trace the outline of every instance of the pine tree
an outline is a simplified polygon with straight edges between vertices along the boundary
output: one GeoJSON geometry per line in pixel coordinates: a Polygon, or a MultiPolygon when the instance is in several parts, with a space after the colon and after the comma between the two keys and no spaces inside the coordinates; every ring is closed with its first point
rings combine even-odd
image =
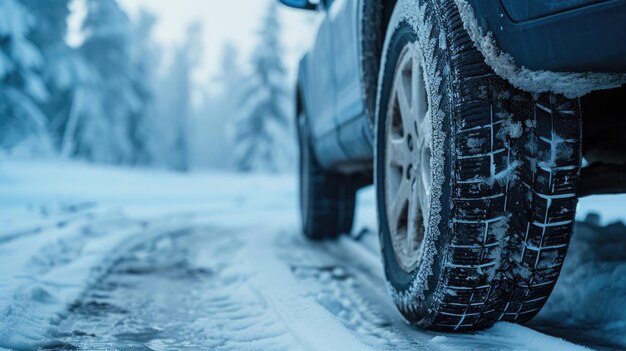
{"type": "Polygon", "coordinates": [[[93,161],[120,164],[135,164],[139,161],[136,150],[142,150],[141,139],[135,138],[141,122],[142,110],[145,107],[136,85],[138,74],[131,55],[132,35],[133,30],[129,19],[115,0],[87,0],[87,15],[83,25],[85,40],[80,49],[80,53],[97,74],[93,84],[80,91],[81,95],[75,97],[79,111],[76,115],[78,120],[75,136],[77,145],[73,152],[77,155],[93,161]]]}
{"type": "Polygon", "coordinates": [[[44,102],[49,96],[39,72],[43,60],[40,52],[27,36],[35,24],[35,20],[21,1],[13,0],[0,0],[0,145],[8,149],[27,144],[30,152],[34,149],[38,152],[50,148],[46,129],[47,121],[38,104],[44,102]]]}
{"type": "Polygon", "coordinates": [[[170,137],[166,142],[171,150],[168,159],[169,166],[180,171],[187,171],[190,166],[190,154],[188,142],[189,126],[193,111],[192,101],[193,85],[192,75],[199,64],[202,53],[201,37],[202,33],[202,26],[198,23],[194,23],[188,28],[185,42],[175,50],[172,63],[164,80],[161,85],[162,89],[159,93],[159,122],[162,130],[167,132],[170,137]]]}
{"type": "Polygon", "coordinates": [[[36,23],[31,30],[28,36],[34,45],[39,48],[46,64],[41,67],[41,72],[46,88],[49,92],[49,99],[40,105],[48,120],[48,128],[57,149],[61,148],[64,136],[66,136],[68,121],[77,89],[89,79],[90,75],[89,69],[74,48],[69,47],[65,39],[68,29],[67,23],[70,13],[69,4],[72,0],[22,0],[33,17],[36,23]]]}
{"type": "Polygon", "coordinates": [[[220,63],[220,72],[217,77],[217,78],[220,83],[222,91],[227,94],[239,90],[242,78],[241,64],[239,57],[239,51],[235,45],[229,42],[223,45],[220,63]]]}
{"type": "Polygon", "coordinates": [[[252,57],[252,73],[247,79],[247,84],[243,96],[243,108],[242,113],[236,120],[234,126],[233,141],[236,146],[235,151],[235,156],[238,168],[242,171],[264,171],[275,172],[287,170],[292,161],[291,149],[293,151],[292,139],[290,131],[290,121],[287,115],[286,108],[289,98],[286,88],[286,70],[283,63],[281,42],[280,44],[281,27],[278,18],[276,3],[272,2],[265,16],[259,36],[259,41],[252,57]]]}
{"type": "Polygon", "coordinates": [[[238,110],[241,100],[241,89],[243,76],[238,49],[231,43],[226,43],[221,50],[220,70],[215,79],[218,89],[206,93],[201,106],[194,121],[194,128],[195,134],[193,138],[194,142],[195,160],[200,165],[216,169],[230,169],[234,168],[233,157],[233,146],[227,132],[227,127],[232,121],[238,110]]]}
{"type": "Polygon", "coordinates": [[[157,71],[159,64],[160,50],[153,40],[153,31],[157,20],[155,16],[143,8],[139,15],[137,22],[133,27],[131,53],[131,61],[136,74],[132,79],[134,88],[142,104],[141,110],[133,114],[131,121],[136,121],[130,124],[129,135],[135,151],[137,163],[142,164],[158,163],[158,159],[164,150],[160,141],[161,136],[156,126],[157,113],[155,103],[155,92],[157,71]]]}

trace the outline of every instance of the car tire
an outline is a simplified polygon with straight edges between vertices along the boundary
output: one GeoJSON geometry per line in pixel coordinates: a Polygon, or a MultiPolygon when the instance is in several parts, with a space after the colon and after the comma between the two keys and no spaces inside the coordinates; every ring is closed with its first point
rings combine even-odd
{"type": "Polygon", "coordinates": [[[554,287],[566,254],[575,216],[581,159],[581,113],[579,102],[550,93],[532,94],[517,89],[493,72],[468,36],[454,1],[399,1],[395,9],[386,35],[380,72],[376,113],[375,179],[382,255],[388,287],[396,305],[405,318],[415,326],[440,331],[461,331],[487,328],[497,321],[526,322],[539,312],[554,287]]]}
{"type": "Polygon", "coordinates": [[[306,237],[313,240],[335,239],[342,234],[349,234],[353,224],[357,187],[351,176],[325,170],[319,163],[311,143],[311,139],[305,114],[300,114],[298,122],[300,158],[299,163],[299,183],[300,209],[302,230],[306,237]]]}

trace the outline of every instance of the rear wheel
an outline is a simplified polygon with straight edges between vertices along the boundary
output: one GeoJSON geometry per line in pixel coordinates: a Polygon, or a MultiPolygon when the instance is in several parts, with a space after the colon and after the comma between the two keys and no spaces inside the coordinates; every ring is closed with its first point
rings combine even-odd
{"type": "Polygon", "coordinates": [[[397,307],[408,320],[421,327],[448,331],[486,328],[499,320],[523,322],[533,317],[545,303],[556,281],[567,250],[577,202],[576,192],[580,167],[580,110],[578,101],[547,93],[534,95],[516,89],[492,72],[465,31],[454,1],[429,1],[399,2],[394,11],[384,47],[375,126],[376,134],[375,177],[382,249],[387,280],[397,307]]]}
{"type": "Polygon", "coordinates": [[[344,233],[350,233],[353,224],[356,194],[358,188],[356,182],[350,176],[325,170],[319,163],[312,148],[306,115],[302,114],[298,117],[300,155],[299,170],[300,208],[303,234],[312,240],[333,239],[344,233]]]}

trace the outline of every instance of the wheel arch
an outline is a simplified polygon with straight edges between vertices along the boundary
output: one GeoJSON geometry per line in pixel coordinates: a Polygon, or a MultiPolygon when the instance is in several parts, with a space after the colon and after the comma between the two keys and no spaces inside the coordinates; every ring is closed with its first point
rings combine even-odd
{"type": "Polygon", "coordinates": [[[298,120],[301,114],[308,115],[306,97],[306,89],[305,85],[306,79],[306,62],[309,56],[305,55],[301,60],[298,67],[297,78],[295,84],[294,99],[295,107],[294,111],[295,115],[293,116],[295,125],[297,126],[299,122],[298,120]]]}
{"type": "Polygon", "coordinates": [[[392,12],[393,14],[393,9],[398,0],[378,0],[383,2],[383,28],[385,31],[387,27],[391,18],[392,12]]]}
{"type": "Polygon", "coordinates": [[[361,51],[362,56],[361,69],[364,99],[367,112],[372,123],[374,119],[380,64],[385,36],[397,0],[362,0],[360,19],[361,51]]]}
{"type": "Polygon", "coordinates": [[[302,93],[302,89],[299,83],[300,82],[296,83],[295,92],[295,109],[296,115],[295,113],[295,118],[298,119],[300,114],[304,112],[305,112],[304,107],[304,105],[302,93]]]}

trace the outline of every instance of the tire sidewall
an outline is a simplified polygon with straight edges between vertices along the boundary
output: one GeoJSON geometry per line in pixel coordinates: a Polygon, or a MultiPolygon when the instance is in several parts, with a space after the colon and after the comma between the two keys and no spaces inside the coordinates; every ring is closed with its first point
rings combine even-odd
{"type": "MultiPolygon", "coordinates": [[[[376,129],[375,166],[375,177],[382,255],[388,284],[395,301],[402,313],[410,320],[419,324],[428,324],[429,308],[438,295],[439,280],[447,258],[445,253],[450,241],[450,208],[452,169],[452,129],[451,116],[453,111],[449,100],[452,95],[449,77],[444,74],[434,77],[428,72],[435,72],[443,67],[448,67],[447,55],[442,49],[437,49],[434,62],[425,62],[428,58],[424,57],[426,85],[431,113],[439,113],[442,118],[440,130],[433,130],[433,138],[438,138],[433,144],[433,157],[438,156],[443,165],[439,174],[431,174],[431,179],[440,178],[440,184],[433,184],[433,195],[431,205],[435,199],[439,205],[429,209],[430,224],[426,229],[423,248],[420,252],[420,264],[411,272],[405,272],[398,264],[393,247],[386,214],[385,191],[385,168],[386,126],[387,111],[398,58],[404,46],[414,41],[425,51],[424,40],[420,38],[415,28],[406,19],[402,19],[395,25],[393,20],[384,46],[377,103],[375,125],[376,129]],[[433,92],[441,97],[437,104],[432,98],[433,92]],[[440,151],[437,155],[435,148],[440,151]]],[[[434,16],[430,16],[433,28],[441,30],[434,16]]],[[[393,17],[401,15],[405,8],[395,8],[393,17]]],[[[431,172],[433,172],[433,161],[431,161],[431,172]]]]}

